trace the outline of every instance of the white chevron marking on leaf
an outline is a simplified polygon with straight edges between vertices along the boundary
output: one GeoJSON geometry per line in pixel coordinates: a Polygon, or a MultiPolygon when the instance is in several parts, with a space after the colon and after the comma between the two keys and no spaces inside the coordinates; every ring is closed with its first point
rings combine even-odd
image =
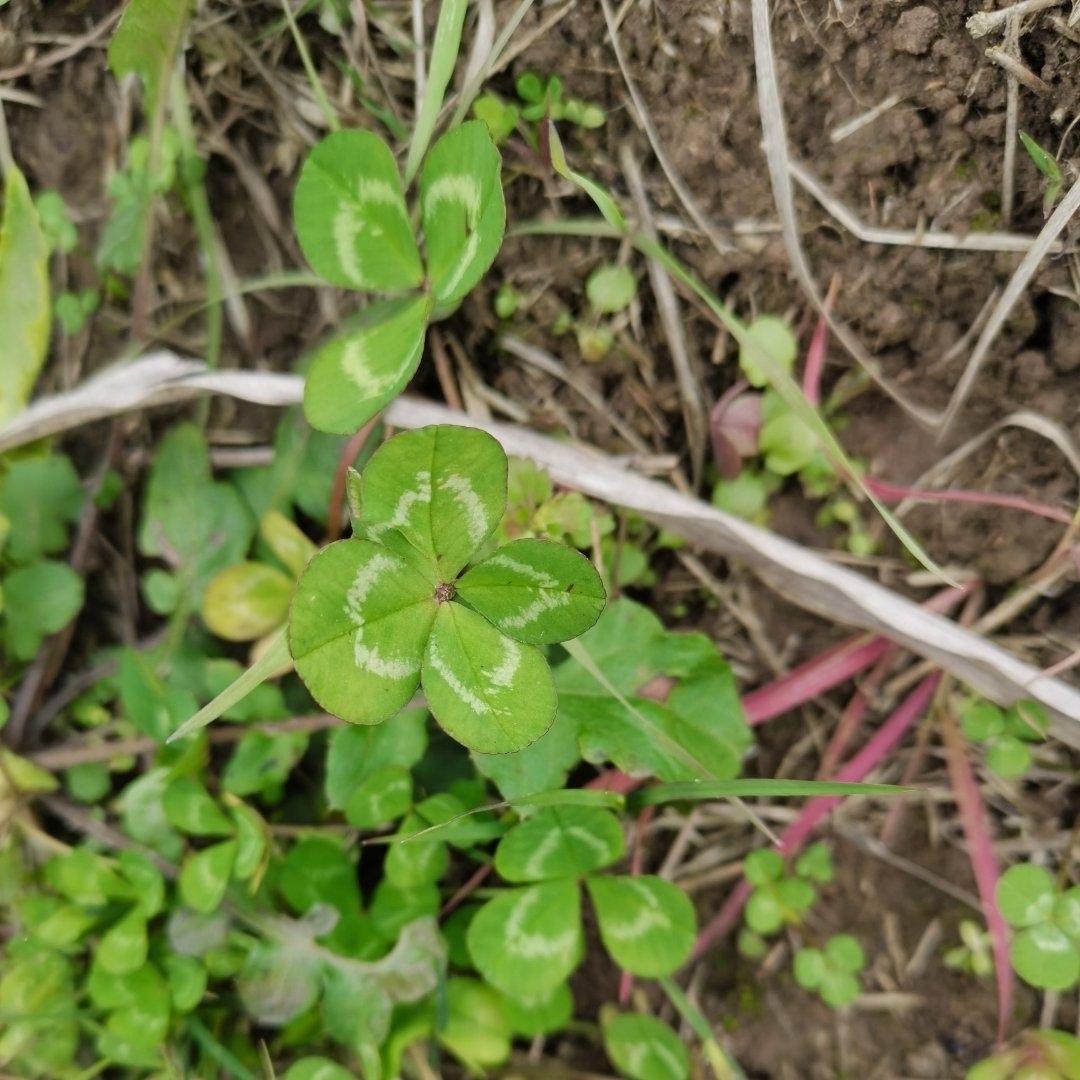
{"type": "Polygon", "coordinates": [[[469,233],[464,247],[456,262],[452,271],[438,286],[438,295],[443,296],[449,296],[457,289],[474,260],[479,243],[479,233],[474,231],[469,233]]]}
{"type": "Polygon", "coordinates": [[[363,281],[355,244],[357,237],[368,226],[351,203],[343,203],[334,215],[333,224],[333,236],[338,261],[346,277],[358,284],[363,281]]]}
{"type": "Polygon", "coordinates": [[[396,504],[392,515],[386,521],[375,523],[367,527],[368,534],[374,537],[395,528],[399,528],[407,524],[414,505],[431,503],[431,473],[425,469],[416,473],[414,479],[418,486],[402,493],[396,504]]]}
{"type": "Polygon", "coordinates": [[[401,207],[401,195],[388,180],[363,176],[358,179],[357,186],[357,195],[362,203],[377,203],[401,207]]]}
{"type": "Polygon", "coordinates": [[[443,202],[457,202],[465,208],[469,228],[473,228],[480,214],[481,187],[475,177],[468,173],[444,175],[431,184],[425,193],[424,204],[425,215],[429,215],[443,202]]]}
{"type": "Polygon", "coordinates": [[[428,659],[432,667],[443,679],[457,697],[478,715],[489,715],[492,711],[491,706],[466,686],[449,666],[433,639],[429,643],[428,659]]]}
{"type": "Polygon", "coordinates": [[[378,376],[373,374],[372,366],[373,362],[367,351],[367,338],[359,336],[347,341],[342,355],[341,366],[343,371],[358,388],[365,397],[376,397],[390,388],[399,373],[391,371],[378,376]]]}
{"type": "Polygon", "coordinates": [[[440,490],[449,491],[464,512],[466,528],[471,542],[477,544],[487,535],[489,524],[483,503],[469,479],[458,474],[452,474],[440,482],[440,490]]]}
{"type": "Polygon", "coordinates": [[[399,561],[387,555],[376,554],[360,568],[346,596],[346,610],[349,618],[356,627],[354,643],[354,660],[358,668],[388,679],[400,680],[413,675],[420,669],[419,661],[411,658],[396,658],[383,656],[377,645],[370,645],[363,640],[365,624],[363,605],[372,587],[386,571],[392,571],[401,567],[399,561]]]}
{"type": "Polygon", "coordinates": [[[628,879],[623,883],[625,887],[637,893],[642,902],[633,920],[629,922],[607,921],[607,932],[612,938],[622,941],[638,938],[654,928],[665,930],[673,929],[671,921],[649,889],[633,879],[628,879]]]}
{"type": "Polygon", "coordinates": [[[521,663],[522,653],[517,643],[508,638],[504,639],[506,652],[499,666],[489,673],[489,677],[494,686],[509,687],[521,663]]]}
{"type": "Polygon", "coordinates": [[[559,935],[552,937],[537,933],[528,932],[523,929],[524,922],[540,899],[540,893],[530,890],[522,894],[507,920],[505,944],[507,951],[523,959],[558,958],[572,953],[577,939],[576,928],[572,926],[559,935]]]}

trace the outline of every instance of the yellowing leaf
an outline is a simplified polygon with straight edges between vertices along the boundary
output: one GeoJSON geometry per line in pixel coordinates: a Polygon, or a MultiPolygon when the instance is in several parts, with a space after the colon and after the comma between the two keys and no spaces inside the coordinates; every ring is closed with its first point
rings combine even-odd
{"type": "Polygon", "coordinates": [[[28,399],[47,352],[50,318],[50,297],[47,264],[48,248],[24,176],[12,165],[6,174],[2,228],[0,232],[0,412],[0,423],[20,412],[28,399]]]}
{"type": "Polygon", "coordinates": [[[222,571],[210,581],[203,598],[202,613],[204,622],[213,633],[229,641],[247,641],[262,637],[286,621],[294,584],[284,573],[264,563],[243,562],[222,571]]]}

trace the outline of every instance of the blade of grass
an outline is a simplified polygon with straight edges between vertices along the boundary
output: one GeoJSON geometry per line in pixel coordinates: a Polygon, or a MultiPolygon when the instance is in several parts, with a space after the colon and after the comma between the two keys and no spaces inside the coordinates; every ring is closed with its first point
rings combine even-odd
{"type": "Polygon", "coordinates": [[[468,0],[443,0],[440,9],[423,96],[417,115],[404,173],[406,186],[411,183],[417,172],[429,145],[456,62],[468,0]]]}
{"type": "Polygon", "coordinates": [[[336,113],[331,105],[314,65],[305,40],[299,30],[291,5],[291,0],[281,0],[283,11],[296,47],[299,53],[310,85],[330,130],[337,131],[340,126],[336,113]]]}
{"type": "Polygon", "coordinates": [[[910,789],[895,785],[832,781],[747,778],[725,781],[695,781],[662,783],[649,787],[634,797],[633,804],[639,807],[681,801],[722,799],[736,796],[785,798],[860,795],[894,795],[904,793],[910,789]]]}
{"type": "Polygon", "coordinates": [[[692,1029],[702,1044],[702,1049],[713,1073],[717,1080],[745,1080],[745,1074],[737,1063],[717,1041],[706,1018],[670,976],[661,976],[658,981],[666,996],[683,1019],[692,1029]]]}

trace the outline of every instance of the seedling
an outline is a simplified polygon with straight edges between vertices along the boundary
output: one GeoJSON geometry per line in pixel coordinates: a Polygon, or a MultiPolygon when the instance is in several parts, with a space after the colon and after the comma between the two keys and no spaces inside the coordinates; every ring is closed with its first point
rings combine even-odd
{"type": "Polygon", "coordinates": [[[546,118],[556,122],[566,121],[582,128],[591,129],[601,127],[607,118],[601,106],[576,98],[565,98],[563,80],[557,75],[550,75],[546,81],[536,73],[526,72],[519,76],[515,84],[518,95],[523,104],[519,112],[524,120],[538,122],[546,118]]]}
{"type": "Polygon", "coordinates": [[[803,855],[792,874],[786,873],[783,857],[774,850],[765,848],[751,852],[744,862],[744,872],[747,880],[754,888],[745,908],[745,923],[753,933],[762,937],[774,935],[786,925],[795,926],[801,923],[805,914],[817,899],[817,891],[812,881],[819,880],[824,873],[830,881],[831,862],[827,864],[828,852],[811,854],[812,849],[803,855]]]}
{"type": "Polygon", "coordinates": [[[943,960],[948,967],[971,974],[977,977],[985,977],[993,973],[992,940],[988,932],[979,924],[972,920],[966,919],[961,921],[959,928],[961,943],[945,952],[943,960]]]}
{"type": "Polygon", "coordinates": [[[299,243],[311,267],[328,282],[351,290],[394,295],[367,307],[352,327],[317,351],[305,384],[304,408],[311,425],[326,431],[351,434],[402,391],[420,363],[428,324],[451,313],[485,273],[501,246],[505,224],[500,154],[483,124],[472,120],[445,133],[427,153],[419,176],[418,212],[427,257],[423,259],[405,200],[405,189],[390,147],[372,131],[335,131],[314,147],[304,164],[295,192],[294,211],[299,243]]]}
{"type": "Polygon", "coordinates": [[[546,659],[536,646],[577,637],[597,621],[605,601],[603,586],[589,562],[571,548],[528,538],[509,544],[467,569],[467,563],[497,527],[506,505],[506,456],[494,438],[472,429],[440,426],[397,435],[376,452],[363,472],[356,538],[330,545],[312,560],[300,581],[289,620],[289,644],[298,671],[317,701],[330,712],[354,723],[380,723],[407,705],[422,683],[431,712],[448,733],[471,748],[486,753],[509,753],[531,744],[545,732],[554,718],[555,690],[546,659]]]}
{"type": "Polygon", "coordinates": [[[1004,710],[985,700],[975,699],[968,702],[961,711],[962,726],[966,737],[985,746],[987,767],[1004,778],[1015,779],[1024,775],[1030,767],[1032,759],[1031,745],[1043,741],[1049,729],[1050,721],[1038,703],[1030,701],[1020,702],[1004,710]]]}
{"type": "Polygon", "coordinates": [[[997,890],[997,902],[1003,916],[1015,931],[1010,948],[1010,959],[1018,975],[1028,983],[1041,989],[1066,990],[1080,982],[1080,885],[1062,890],[1044,868],[1031,864],[1020,864],[1010,868],[1001,878],[997,890]]]}
{"type": "Polygon", "coordinates": [[[805,989],[817,992],[824,1002],[834,1008],[840,1008],[851,1003],[859,996],[860,990],[857,976],[865,965],[865,954],[863,948],[855,938],[847,934],[837,934],[830,938],[822,949],[804,948],[797,952],[794,959],[794,973],[796,981],[805,989]]]}
{"type": "Polygon", "coordinates": [[[499,544],[526,537],[540,538],[567,543],[579,548],[588,548],[596,537],[605,537],[612,533],[615,527],[613,515],[596,507],[577,492],[556,492],[548,474],[526,459],[511,456],[508,461],[508,495],[506,512],[495,534],[499,544]]]}
{"type": "Polygon", "coordinates": [[[586,282],[587,309],[577,318],[568,311],[562,312],[551,330],[555,335],[574,331],[582,358],[588,363],[599,363],[608,356],[616,338],[608,318],[626,309],[636,296],[636,281],[632,272],[627,268],[612,264],[604,264],[593,271],[586,282]]]}
{"type": "Polygon", "coordinates": [[[1063,185],[1063,175],[1056,159],[1024,132],[1019,132],[1019,139],[1033,162],[1046,181],[1043,202],[1043,208],[1044,214],[1048,214],[1056,201],[1063,185]]]}
{"type": "Polygon", "coordinates": [[[1080,1075],[1080,1040],[1066,1032],[1051,1030],[1032,1030],[1024,1033],[1014,1046],[976,1064],[967,1072],[965,1080],[1076,1080],[1080,1075]]]}

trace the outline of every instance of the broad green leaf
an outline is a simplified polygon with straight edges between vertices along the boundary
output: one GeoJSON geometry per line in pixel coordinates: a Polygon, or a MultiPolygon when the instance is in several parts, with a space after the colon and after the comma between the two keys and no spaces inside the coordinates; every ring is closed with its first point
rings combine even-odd
{"type": "Polygon", "coordinates": [[[192,0],[130,0],[108,47],[108,65],[118,78],[130,73],[136,73],[143,82],[145,113],[152,118],[163,105],[176,56],[182,42],[192,0]]]}
{"type": "Polygon", "coordinates": [[[78,612],[83,603],[84,589],[82,578],[65,563],[46,560],[16,569],[3,579],[3,613],[5,642],[10,655],[18,660],[31,661],[45,637],[64,628],[78,612]]]}
{"type": "Polygon", "coordinates": [[[146,917],[134,908],[113,925],[102,937],[98,944],[95,955],[96,961],[105,971],[115,975],[124,975],[139,969],[146,961],[148,945],[146,917]]]}
{"type": "Polygon", "coordinates": [[[426,709],[411,709],[403,712],[380,725],[374,727],[342,725],[332,730],[327,748],[325,790],[328,804],[332,809],[343,810],[354,790],[373,774],[386,767],[396,766],[409,771],[421,759],[427,746],[426,709]]]}
{"type": "Polygon", "coordinates": [[[425,294],[413,297],[379,302],[365,309],[354,328],[332,339],[317,349],[305,382],[303,412],[312,426],[322,431],[350,435],[373,417],[404,389],[416,370],[422,354],[431,301],[425,294]]]}
{"type": "Polygon", "coordinates": [[[368,291],[394,291],[420,286],[423,270],[406,209],[402,184],[392,152],[378,136],[364,129],[333,132],[314,147],[303,165],[294,196],[295,225],[301,247],[312,269],[327,280],[342,287],[368,291]]]}
{"type": "Polygon", "coordinates": [[[482,617],[454,602],[440,604],[424,657],[422,679],[424,692],[433,715],[446,732],[469,748],[485,753],[512,753],[532,744],[550,728],[555,713],[556,693],[550,670],[540,650],[504,636],[482,617]]]}
{"type": "Polygon", "coordinates": [[[289,622],[289,645],[298,672],[320,706],[350,722],[370,724],[387,720],[407,704],[418,688],[423,654],[436,613],[432,585],[394,552],[368,540],[352,539],[331,544],[312,559],[298,584],[289,622]]]}
{"type": "Polygon", "coordinates": [[[213,481],[206,438],[201,430],[192,424],[182,424],[172,429],[160,443],[144,492],[143,514],[138,539],[142,554],[165,558],[183,581],[184,594],[197,606],[207,582],[220,571],[239,562],[244,558],[255,530],[255,521],[234,486],[213,481]]]}
{"type": "Polygon", "coordinates": [[[230,809],[236,827],[237,853],[233,868],[233,876],[240,881],[250,879],[262,863],[267,849],[268,834],[265,823],[258,813],[245,803],[235,801],[230,809]]]}
{"type": "Polygon", "coordinates": [[[310,740],[306,733],[285,731],[272,733],[254,729],[243,736],[230,757],[222,774],[222,789],[239,797],[260,794],[270,796],[285,782],[292,769],[304,754],[310,740]]]}
{"type": "Polygon", "coordinates": [[[270,509],[262,516],[259,526],[259,534],[276,557],[295,578],[301,574],[309,561],[317,553],[317,547],[298,526],[278,510],[270,509]]]}
{"type": "Polygon", "coordinates": [[[50,860],[44,867],[45,879],[54,890],[83,906],[98,907],[107,903],[112,899],[123,899],[127,893],[126,883],[111,867],[103,857],[85,848],[76,848],[67,853],[50,860]]]}
{"type": "Polygon", "coordinates": [[[892,785],[790,780],[746,779],[725,781],[694,781],[663,783],[648,787],[633,797],[634,804],[641,806],[688,800],[762,796],[767,797],[811,797],[841,795],[900,795],[909,789],[892,785]]]}
{"type": "Polygon", "coordinates": [[[552,807],[541,811],[517,825],[502,838],[496,851],[495,866],[500,876],[508,882],[529,882],[557,878],[578,877],[616,862],[624,852],[624,836],[618,819],[608,811],[581,807],[552,807]]]}
{"type": "Polygon", "coordinates": [[[412,778],[408,770],[399,766],[389,765],[371,774],[354,790],[345,807],[345,817],[351,826],[361,829],[374,829],[398,818],[408,811],[412,803],[412,778]]]}
{"type": "Polygon", "coordinates": [[[475,1075],[482,1075],[486,1069],[495,1067],[505,1062],[509,1056],[511,1048],[510,1026],[503,1000],[493,989],[478,980],[454,976],[448,981],[446,989],[446,1022],[439,1031],[439,1041],[475,1075]]]}
{"type": "Polygon", "coordinates": [[[564,787],[570,771],[581,760],[576,723],[562,712],[558,712],[552,725],[543,736],[527,748],[516,753],[496,755],[473,753],[472,758],[479,773],[492,781],[503,797],[509,799],[564,787]]]}
{"type": "Polygon", "coordinates": [[[517,1035],[529,1038],[562,1030],[571,1022],[574,1009],[574,1002],[569,986],[563,982],[548,994],[523,998],[504,996],[503,1003],[505,1015],[512,1031],[517,1035]]]}
{"type": "Polygon", "coordinates": [[[283,624],[287,618],[294,582],[279,570],[262,562],[243,562],[219,572],[209,583],[202,598],[202,617],[207,627],[216,635],[229,641],[243,642],[261,638],[283,624]]]}
{"type": "Polygon", "coordinates": [[[17,564],[28,563],[63,550],[68,544],[68,526],[78,520],[85,497],[78,476],[67,457],[52,455],[47,457],[17,460],[8,465],[6,473],[0,481],[0,516],[7,518],[10,527],[4,547],[5,557],[17,564]]]}
{"type": "Polygon", "coordinates": [[[437,141],[425,159],[420,178],[420,201],[429,275],[438,307],[443,310],[451,309],[475,286],[492,263],[500,248],[505,228],[505,207],[501,177],[501,157],[484,124],[479,121],[468,121],[450,130],[437,141]]]}
{"type": "Polygon", "coordinates": [[[196,912],[207,914],[217,909],[224,897],[232,872],[238,846],[236,840],[227,840],[190,855],[184,863],[179,876],[179,893],[185,904],[196,912]]]}
{"type": "Polygon", "coordinates": [[[207,986],[207,972],[204,966],[192,957],[168,954],[162,960],[166,975],[173,1008],[178,1012],[189,1012],[201,1002],[207,986]]]}
{"type": "Polygon", "coordinates": [[[135,906],[134,910],[138,911],[144,918],[148,919],[158,914],[165,905],[165,882],[161,871],[148,857],[138,850],[125,850],[119,854],[118,859],[122,873],[130,884],[130,894],[135,906]]]}
{"type": "Polygon", "coordinates": [[[432,564],[435,583],[451,582],[497,526],[506,505],[507,457],[498,442],[485,432],[460,426],[437,425],[399,434],[386,441],[372,457],[361,475],[361,517],[357,534],[394,548],[405,557],[432,564]]]}
{"type": "Polygon", "coordinates": [[[430,885],[408,889],[401,889],[384,877],[376,887],[370,905],[369,912],[372,924],[380,935],[388,941],[393,941],[406,925],[418,919],[437,916],[442,904],[442,898],[438,886],[430,885]]]}
{"type": "Polygon", "coordinates": [[[1060,991],[1069,989],[1080,980],[1080,947],[1059,928],[1049,923],[1040,923],[1022,930],[1014,936],[1010,946],[1010,961],[1019,976],[1031,985],[1043,989],[1060,991]]]}
{"type": "Polygon", "coordinates": [[[278,888],[294,912],[304,916],[317,904],[328,905],[343,917],[355,916],[360,911],[360,896],[355,867],[335,840],[322,837],[310,837],[297,842],[289,852],[282,864],[277,881],[278,888]]]}
{"type": "Polygon", "coordinates": [[[696,932],[696,917],[690,901],[676,885],[654,876],[626,877],[601,876],[585,879],[597,916],[601,937],[608,952],[623,970],[645,977],[656,977],[669,974],[682,966],[693,948],[696,932]]]}
{"type": "Polygon", "coordinates": [[[578,552],[564,545],[536,539],[522,539],[502,547],[466,572],[457,584],[457,591],[463,600],[509,636],[533,644],[549,644],[580,636],[596,622],[604,607],[606,596],[602,581],[590,562],[578,552]]]}
{"type": "Polygon", "coordinates": [[[171,860],[177,860],[184,848],[184,838],[169,825],[162,804],[163,792],[170,781],[168,769],[156,768],[144,773],[126,787],[117,801],[124,832],[133,840],[145,844],[171,860]]]}
{"type": "Polygon", "coordinates": [[[673,1030],[659,1019],[645,1014],[623,1013],[603,1024],[604,1046],[609,1058],[622,1075],[632,1080],[686,1080],[689,1076],[689,1059],[685,1046],[673,1030]]]}
{"type": "Polygon", "coordinates": [[[285,630],[281,629],[267,644],[262,654],[255,662],[205,706],[187,719],[166,740],[171,743],[200,729],[231,710],[252,692],[269,678],[279,673],[282,667],[287,664],[289,656],[285,630]]]}
{"type": "MultiPolygon", "coordinates": [[[[407,890],[433,884],[441,878],[449,866],[449,854],[445,844],[441,842],[425,843],[395,843],[388,850],[384,865],[384,873],[388,881],[398,888],[407,890]]],[[[401,841],[424,829],[424,821],[415,813],[409,815],[402,823],[397,835],[401,841]]]]}
{"type": "Polygon", "coordinates": [[[190,835],[203,837],[214,836],[227,836],[233,834],[233,823],[200,782],[187,776],[174,779],[164,791],[163,802],[166,818],[172,826],[190,835]]]}
{"type": "Polygon", "coordinates": [[[487,981],[508,996],[549,994],[571,974],[581,960],[583,953],[579,892],[576,884],[568,881],[555,881],[502,892],[486,904],[474,917],[467,934],[468,948],[476,967],[487,981]]]}
{"type": "Polygon", "coordinates": [[[1003,916],[1013,927],[1028,927],[1044,921],[1050,917],[1055,902],[1056,892],[1053,878],[1045,868],[1031,864],[1018,864],[1008,869],[1002,876],[997,886],[996,899],[1003,916]]]}
{"type": "Polygon", "coordinates": [[[0,228],[0,338],[3,342],[3,355],[0,361],[0,424],[17,414],[27,402],[47,353],[51,318],[47,244],[24,177],[12,164],[6,172],[2,224],[0,228]]]}

